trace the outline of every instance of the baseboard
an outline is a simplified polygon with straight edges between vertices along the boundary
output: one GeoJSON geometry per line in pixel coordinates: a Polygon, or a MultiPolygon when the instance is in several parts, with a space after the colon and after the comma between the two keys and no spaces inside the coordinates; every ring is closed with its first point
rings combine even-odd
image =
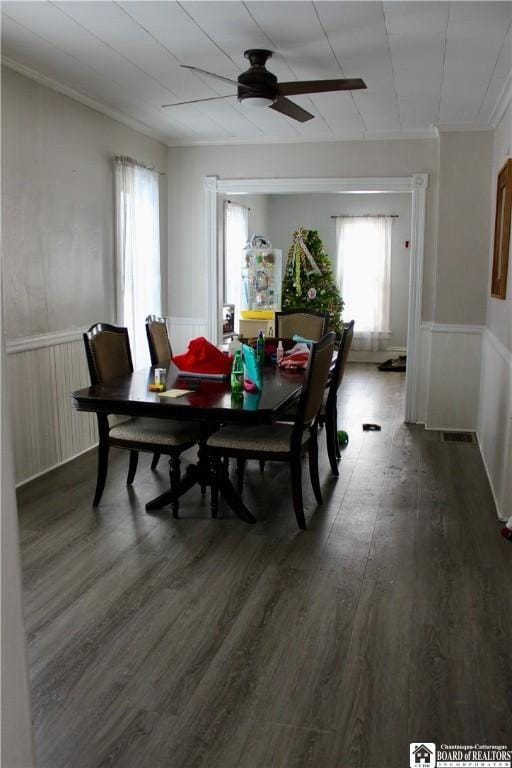
{"type": "Polygon", "coordinates": [[[426,431],[451,432],[458,433],[469,432],[473,433],[478,437],[475,428],[464,428],[456,427],[456,428],[444,426],[432,426],[424,424],[426,431]]]}
{"type": "Polygon", "coordinates": [[[351,349],[348,359],[348,362],[372,363],[381,363],[391,358],[397,357],[399,355],[406,355],[406,347],[388,347],[387,349],[374,351],[358,350],[351,349]]]}
{"type": "Polygon", "coordinates": [[[44,469],[37,473],[21,481],[16,484],[16,489],[20,488],[30,482],[60,467],[61,467],[79,457],[97,448],[98,444],[97,442],[91,446],[68,458],[49,467],[44,469]]]}
{"type": "Polygon", "coordinates": [[[478,443],[479,450],[488,481],[489,486],[493,499],[498,520],[502,522],[507,522],[508,518],[502,516],[500,509],[500,505],[496,496],[491,478],[491,477],[484,453],[482,452],[481,445],[481,441],[478,432],[476,432],[478,443]]]}

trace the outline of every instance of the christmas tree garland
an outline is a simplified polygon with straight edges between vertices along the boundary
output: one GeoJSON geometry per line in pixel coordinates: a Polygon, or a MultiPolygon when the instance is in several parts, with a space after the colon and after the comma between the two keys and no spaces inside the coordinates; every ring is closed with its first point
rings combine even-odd
{"type": "Polygon", "coordinates": [[[289,250],[283,282],[282,297],[282,306],[284,310],[293,309],[302,309],[330,314],[329,328],[341,336],[341,314],[343,307],[343,302],[333,277],[331,264],[317,231],[300,228],[293,234],[293,241],[289,250]]]}

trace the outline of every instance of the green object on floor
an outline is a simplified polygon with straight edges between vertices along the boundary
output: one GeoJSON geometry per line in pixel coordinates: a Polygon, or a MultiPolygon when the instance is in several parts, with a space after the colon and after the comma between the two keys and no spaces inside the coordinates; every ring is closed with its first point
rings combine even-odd
{"type": "Polygon", "coordinates": [[[340,447],[346,447],[349,441],[349,437],[347,432],[343,430],[338,430],[337,434],[340,447]]]}

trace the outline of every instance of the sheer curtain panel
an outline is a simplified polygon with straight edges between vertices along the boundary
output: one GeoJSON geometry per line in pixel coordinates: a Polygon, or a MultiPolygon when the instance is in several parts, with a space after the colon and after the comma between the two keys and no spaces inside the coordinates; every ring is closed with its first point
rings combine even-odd
{"type": "Polygon", "coordinates": [[[242,259],[243,248],[248,240],[248,208],[238,203],[226,201],[225,206],[225,247],[224,270],[224,295],[225,303],[235,304],[237,318],[240,304],[240,290],[242,259]]]}
{"type": "Polygon", "coordinates": [[[352,349],[356,350],[375,351],[386,347],[390,337],[390,308],[391,242],[392,218],[388,216],[358,217],[337,217],[337,282],[345,303],[344,316],[355,320],[355,331],[352,349]]]}
{"type": "Polygon", "coordinates": [[[161,281],[159,219],[159,173],[126,157],[116,157],[114,161],[116,209],[116,282],[117,322],[128,328],[134,367],[139,368],[150,364],[145,328],[145,319],[148,314],[161,315],[161,281]]]}

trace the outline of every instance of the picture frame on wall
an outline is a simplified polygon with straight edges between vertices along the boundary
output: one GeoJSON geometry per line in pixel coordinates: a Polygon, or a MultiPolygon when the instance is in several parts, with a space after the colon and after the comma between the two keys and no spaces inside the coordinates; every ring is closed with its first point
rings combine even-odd
{"type": "Polygon", "coordinates": [[[512,207],[512,157],[507,162],[501,170],[498,176],[496,202],[496,211],[494,241],[492,278],[491,283],[491,296],[498,299],[506,299],[507,280],[509,260],[512,207]]]}

